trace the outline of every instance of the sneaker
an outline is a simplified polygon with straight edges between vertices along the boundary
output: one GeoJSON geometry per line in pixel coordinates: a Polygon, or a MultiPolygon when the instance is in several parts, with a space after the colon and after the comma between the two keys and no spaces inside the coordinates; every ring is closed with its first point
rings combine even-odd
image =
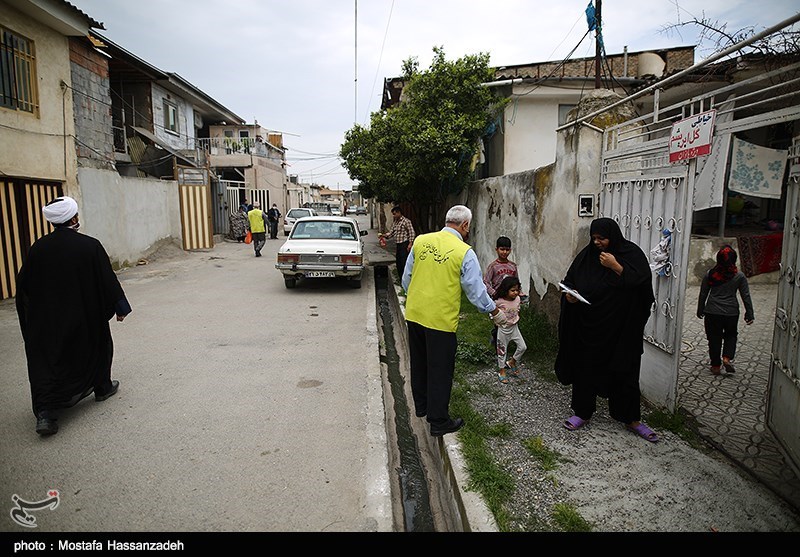
{"type": "Polygon", "coordinates": [[[717,365],[717,366],[712,365],[711,368],[711,373],[714,375],[720,375],[721,371],[721,366],[717,365]]]}

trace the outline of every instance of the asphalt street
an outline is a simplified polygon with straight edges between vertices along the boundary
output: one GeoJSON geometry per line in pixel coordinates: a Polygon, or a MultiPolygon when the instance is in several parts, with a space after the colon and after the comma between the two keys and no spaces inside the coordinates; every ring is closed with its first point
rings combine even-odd
{"type": "Polygon", "coordinates": [[[122,323],[111,321],[115,352],[112,376],[121,383],[118,395],[98,404],[91,396],[63,413],[58,434],[42,439],[35,432],[23,345],[13,300],[0,301],[0,501],[5,501],[0,530],[19,533],[40,532],[376,532],[393,530],[372,273],[366,273],[361,290],[325,278],[288,290],[273,263],[283,237],[267,241],[262,258],[255,258],[251,246],[226,241],[205,252],[187,253],[174,246],[144,264],[118,273],[134,312],[122,323]],[[29,502],[43,501],[55,489],[59,504],[28,513],[35,518],[34,528],[24,528],[14,521],[12,497],[29,502]]]}

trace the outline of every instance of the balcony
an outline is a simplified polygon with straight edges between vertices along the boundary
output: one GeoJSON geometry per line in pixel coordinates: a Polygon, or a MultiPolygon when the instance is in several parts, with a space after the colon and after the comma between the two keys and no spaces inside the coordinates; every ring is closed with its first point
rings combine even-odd
{"type": "MultiPolygon", "coordinates": [[[[208,151],[210,155],[214,156],[219,155],[242,155],[240,154],[268,157],[270,149],[266,143],[252,138],[199,138],[196,140],[199,147],[208,151]]],[[[273,149],[274,157],[278,154],[273,149]]]]}
{"type": "Polygon", "coordinates": [[[256,164],[253,157],[258,157],[260,166],[271,167],[277,170],[283,170],[284,156],[281,150],[259,139],[247,138],[198,138],[195,143],[199,149],[208,153],[209,162],[212,167],[249,167],[256,164]]]}

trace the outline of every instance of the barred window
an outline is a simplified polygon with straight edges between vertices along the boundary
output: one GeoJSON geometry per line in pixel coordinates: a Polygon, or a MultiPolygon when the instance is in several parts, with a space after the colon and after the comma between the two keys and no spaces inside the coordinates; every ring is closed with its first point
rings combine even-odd
{"type": "Polygon", "coordinates": [[[35,54],[33,42],[0,26],[0,107],[36,114],[39,108],[36,87],[35,54]]]}

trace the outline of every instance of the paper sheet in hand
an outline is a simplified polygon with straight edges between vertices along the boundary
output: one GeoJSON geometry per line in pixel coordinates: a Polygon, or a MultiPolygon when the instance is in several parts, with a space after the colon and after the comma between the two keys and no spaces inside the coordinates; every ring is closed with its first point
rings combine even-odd
{"type": "Polygon", "coordinates": [[[571,295],[580,301],[589,305],[591,305],[589,301],[587,300],[580,294],[577,291],[570,288],[563,284],[564,283],[559,282],[558,285],[561,290],[571,295]]]}

